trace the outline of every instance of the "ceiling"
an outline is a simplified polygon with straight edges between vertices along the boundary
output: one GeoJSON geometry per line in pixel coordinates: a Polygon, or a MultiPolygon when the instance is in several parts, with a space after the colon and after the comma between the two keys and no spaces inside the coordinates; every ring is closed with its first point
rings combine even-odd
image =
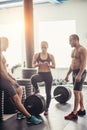
{"type": "MultiPolygon", "coordinates": [[[[0,0],[0,9],[4,9],[6,8],[9,9],[7,8],[19,7],[23,6],[23,1],[25,0],[0,0]]],[[[44,4],[60,4],[61,2],[68,1],[66,0],[33,0],[33,4],[35,5],[44,4]]]]}

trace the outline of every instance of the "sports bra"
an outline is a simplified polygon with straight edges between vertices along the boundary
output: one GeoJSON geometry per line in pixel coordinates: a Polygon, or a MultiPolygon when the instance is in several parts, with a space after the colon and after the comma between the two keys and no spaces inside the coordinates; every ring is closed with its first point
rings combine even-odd
{"type": "Polygon", "coordinates": [[[45,63],[43,62],[48,62],[50,64],[51,59],[50,58],[49,53],[46,59],[42,59],[40,55],[40,52],[37,59],[38,64],[40,62],[45,63]]]}

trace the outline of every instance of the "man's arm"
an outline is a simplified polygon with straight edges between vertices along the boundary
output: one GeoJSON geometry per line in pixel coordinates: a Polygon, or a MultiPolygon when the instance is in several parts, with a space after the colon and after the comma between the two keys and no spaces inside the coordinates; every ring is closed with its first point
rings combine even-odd
{"type": "Polygon", "coordinates": [[[15,84],[15,83],[11,77],[9,76],[4,64],[3,65],[3,60],[1,56],[0,57],[0,75],[5,79],[9,81],[13,84],[15,84]]]}
{"type": "Polygon", "coordinates": [[[73,70],[72,71],[71,64],[69,68],[69,69],[65,78],[65,81],[68,82],[69,80],[69,76],[73,70]]]}
{"type": "Polygon", "coordinates": [[[73,70],[72,71],[71,64],[67,73],[67,76],[69,76],[73,70]]]}
{"type": "Polygon", "coordinates": [[[16,80],[9,72],[8,74],[10,77],[11,78],[16,81],[16,80]]]}

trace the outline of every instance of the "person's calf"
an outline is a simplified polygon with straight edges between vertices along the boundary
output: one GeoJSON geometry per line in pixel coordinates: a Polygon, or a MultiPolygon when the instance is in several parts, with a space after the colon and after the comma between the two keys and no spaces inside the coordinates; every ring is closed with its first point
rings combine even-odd
{"type": "Polygon", "coordinates": [[[21,101],[22,99],[23,91],[22,87],[18,87],[16,90],[18,95],[20,99],[21,101]]]}

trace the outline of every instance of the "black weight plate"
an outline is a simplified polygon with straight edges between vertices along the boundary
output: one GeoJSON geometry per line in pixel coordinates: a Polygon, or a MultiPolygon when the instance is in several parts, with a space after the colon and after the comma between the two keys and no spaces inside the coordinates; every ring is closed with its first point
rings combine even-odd
{"type": "Polygon", "coordinates": [[[69,98],[69,93],[68,89],[62,86],[58,86],[58,87],[54,89],[54,94],[53,92],[55,98],[56,100],[57,101],[61,103],[65,103],[69,98]],[[58,95],[61,94],[61,96],[57,97],[55,97],[56,96],[58,95]]]}
{"type": "Polygon", "coordinates": [[[44,97],[42,100],[42,96],[40,95],[31,95],[28,97],[27,98],[25,101],[24,105],[28,112],[33,115],[38,115],[43,112],[44,108],[44,105],[42,101],[43,99],[44,101],[44,97]]]}

